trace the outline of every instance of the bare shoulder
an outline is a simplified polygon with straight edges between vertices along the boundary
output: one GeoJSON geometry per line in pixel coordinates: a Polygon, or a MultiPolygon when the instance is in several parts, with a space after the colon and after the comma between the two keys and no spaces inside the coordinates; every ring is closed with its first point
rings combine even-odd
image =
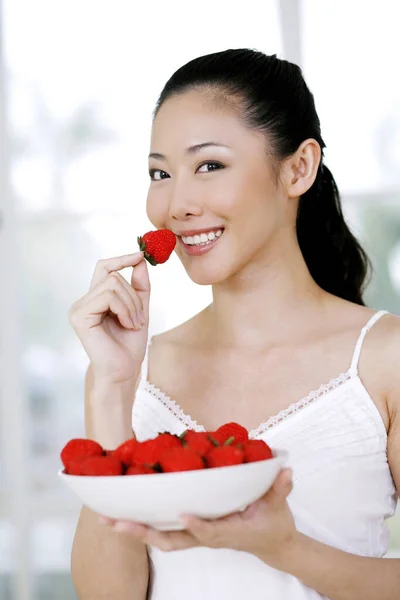
{"type": "Polygon", "coordinates": [[[188,320],[171,329],[153,336],[150,350],[149,351],[149,372],[157,378],[160,374],[162,380],[168,371],[176,369],[176,365],[180,365],[188,352],[196,347],[201,347],[202,341],[206,342],[207,338],[205,322],[205,313],[207,309],[203,310],[188,320]]]}
{"type": "Polygon", "coordinates": [[[386,316],[381,321],[380,326],[376,332],[376,351],[379,352],[382,358],[382,370],[385,380],[386,399],[389,416],[388,441],[387,447],[388,461],[398,494],[400,494],[400,370],[399,366],[400,352],[400,317],[391,314],[386,316]]]}
{"type": "Polygon", "coordinates": [[[393,431],[394,424],[400,422],[400,370],[399,366],[400,352],[400,317],[393,314],[385,314],[370,331],[363,352],[364,357],[362,362],[363,370],[362,374],[371,384],[371,388],[376,389],[386,408],[388,431],[393,431]]]}
{"type": "Polygon", "coordinates": [[[372,350],[380,366],[384,367],[385,375],[390,375],[400,381],[400,375],[399,363],[400,353],[400,317],[393,314],[386,314],[373,329],[370,334],[371,338],[372,350]]]}
{"type": "Polygon", "coordinates": [[[392,314],[387,314],[381,321],[374,334],[374,352],[386,378],[386,385],[388,398],[392,401],[396,401],[400,411],[400,370],[399,366],[400,358],[400,317],[392,314]]]}
{"type": "Polygon", "coordinates": [[[173,328],[153,336],[152,341],[152,345],[156,346],[165,350],[168,347],[182,347],[190,345],[195,341],[201,340],[201,335],[204,330],[205,324],[205,313],[207,309],[204,310],[182,323],[173,328]]]}

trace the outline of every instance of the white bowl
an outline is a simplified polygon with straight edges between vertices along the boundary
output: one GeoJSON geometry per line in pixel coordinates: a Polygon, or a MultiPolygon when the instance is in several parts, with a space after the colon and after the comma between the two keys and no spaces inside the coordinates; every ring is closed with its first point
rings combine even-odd
{"type": "Polygon", "coordinates": [[[178,530],[183,528],[178,517],[184,513],[207,519],[219,518],[234,512],[243,510],[250,504],[265,494],[272,485],[287,458],[287,452],[274,450],[274,458],[266,460],[232,466],[181,472],[125,476],[76,476],[58,472],[61,479],[79,497],[83,504],[99,514],[115,519],[130,520],[146,524],[160,530],[178,530]]]}

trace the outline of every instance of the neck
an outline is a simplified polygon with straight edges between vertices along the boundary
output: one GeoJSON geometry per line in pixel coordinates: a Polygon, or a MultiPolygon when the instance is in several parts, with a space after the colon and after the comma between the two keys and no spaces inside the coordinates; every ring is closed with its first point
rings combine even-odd
{"type": "Polygon", "coordinates": [[[272,260],[270,255],[250,262],[234,276],[220,284],[213,286],[213,301],[207,311],[214,338],[219,345],[233,347],[258,347],[281,342],[285,339],[289,339],[301,332],[314,315],[315,321],[315,311],[323,312],[326,294],[315,282],[312,278],[297,243],[291,252],[277,252],[272,260]]]}

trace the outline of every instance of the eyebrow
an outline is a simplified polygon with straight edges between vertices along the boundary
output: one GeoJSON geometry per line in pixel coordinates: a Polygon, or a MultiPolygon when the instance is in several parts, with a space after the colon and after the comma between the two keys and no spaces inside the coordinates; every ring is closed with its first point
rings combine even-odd
{"type": "MultiPolygon", "coordinates": [[[[194,154],[205,148],[212,147],[230,148],[226,145],[221,143],[209,141],[203,143],[197,144],[189,147],[185,150],[185,154],[194,154]]],[[[160,153],[150,153],[148,158],[152,158],[166,161],[166,156],[160,153]]]]}

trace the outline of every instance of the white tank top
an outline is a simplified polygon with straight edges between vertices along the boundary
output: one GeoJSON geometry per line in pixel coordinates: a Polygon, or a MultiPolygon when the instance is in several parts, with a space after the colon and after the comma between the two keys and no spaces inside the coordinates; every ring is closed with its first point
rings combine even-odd
{"type": "MultiPolygon", "coordinates": [[[[388,550],[389,536],[385,520],[393,515],[396,509],[397,495],[387,459],[387,433],[380,414],[358,375],[358,366],[362,345],[368,331],[387,311],[380,311],[374,315],[361,331],[349,369],[251,431],[249,437],[263,439],[273,447],[285,449],[289,452],[288,464],[293,470],[293,488],[288,501],[299,531],[317,540],[347,552],[368,557],[383,557],[388,550]]],[[[270,567],[250,554],[227,549],[198,548],[167,553],[149,547],[151,574],[149,600],[178,600],[182,598],[193,600],[241,600],[245,597],[272,600],[319,600],[325,597],[305,585],[293,576],[270,567]]],[[[188,427],[202,432],[205,428],[196,423],[171,399],[147,380],[147,352],[133,409],[132,422],[134,432],[139,440],[148,439],[165,430],[179,435],[188,427]]]]}

